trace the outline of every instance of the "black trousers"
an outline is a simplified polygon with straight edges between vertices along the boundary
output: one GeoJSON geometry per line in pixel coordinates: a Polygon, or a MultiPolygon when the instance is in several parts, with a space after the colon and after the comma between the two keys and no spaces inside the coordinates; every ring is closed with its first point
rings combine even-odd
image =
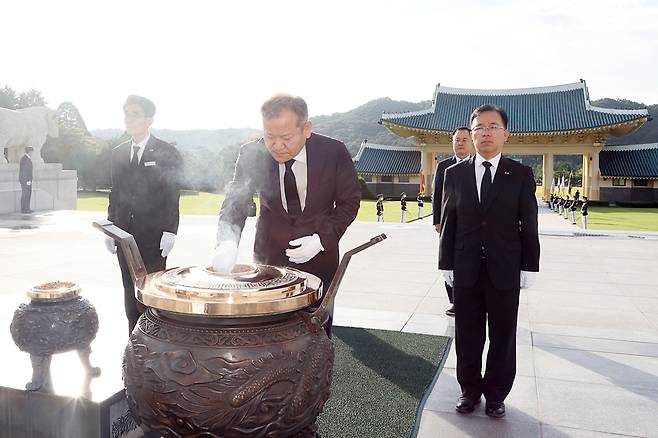
{"type": "Polygon", "coordinates": [[[28,212],[30,209],[30,203],[32,191],[32,189],[31,185],[28,185],[24,183],[21,183],[21,191],[22,189],[21,198],[21,212],[24,213],[28,212]]]}
{"type": "Polygon", "coordinates": [[[445,282],[445,286],[448,297],[451,304],[454,304],[454,297],[453,288],[446,283],[445,282]]]}
{"type": "Polygon", "coordinates": [[[477,399],[482,393],[488,401],[503,401],[511,390],[516,372],[516,332],[520,290],[497,290],[490,280],[486,266],[486,260],[482,259],[478,282],[471,288],[463,288],[458,286],[454,288],[455,320],[455,339],[457,362],[457,378],[462,390],[462,394],[477,399]],[[486,369],[483,377],[481,373],[483,351],[485,343],[486,327],[488,321],[490,346],[487,353],[486,369]]]}
{"type": "MultiPolygon", "coordinates": [[[[124,303],[126,316],[128,320],[128,332],[131,333],[136,325],[139,318],[144,310],[144,306],[135,299],[135,286],[126,260],[120,247],[119,246],[117,254],[121,271],[124,290],[124,303]]],[[[138,242],[138,247],[142,256],[147,272],[149,273],[161,271],[166,268],[166,258],[162,257],[158,242],[157,244],[141,245],[138,242]]]]}

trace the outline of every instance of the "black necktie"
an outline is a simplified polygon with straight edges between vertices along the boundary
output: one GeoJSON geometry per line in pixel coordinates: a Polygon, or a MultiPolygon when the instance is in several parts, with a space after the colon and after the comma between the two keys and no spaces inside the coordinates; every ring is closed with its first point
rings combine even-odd
{"type": "Polygon", "coordinates": [[[139,161],[138,152],[141,146],[135,145],[133,147],[133,154],[130,162],[130,166],[131,170],[133,170],[137,169],[139,165],[139,161]]]}
{"type": "Polygon", "coordinates": [[[480,204],[484,204],[492,184],[491,171],[492,164],[485,160],[482,164],[485,168],[485,170],[481,184],[480,197],[480,204]]]}
{"type": "Polygon", "coordinates": [[[292,159],[285,163],[284,184],[284,188],[287,204],[287,210],[289,215],[298,216],[302,213],[299,195],[298,193],[295,176],[292,170],[292,166],[296,160],[292,159]]]}

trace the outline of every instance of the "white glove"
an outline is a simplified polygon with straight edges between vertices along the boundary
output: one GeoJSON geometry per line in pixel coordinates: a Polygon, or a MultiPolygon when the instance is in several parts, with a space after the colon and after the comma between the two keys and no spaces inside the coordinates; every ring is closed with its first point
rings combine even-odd
{"type": "Polygon", "coordinates": [[[109,253],[114,254],[117,252],[117,247],[114,239],[106,236],[104,242],[106,248],[109,253]]]}
{"type": "Polygon", "coordinates": [[[219,273],[228,273],[232,271],[236,262],[238,253],[238,246],[237,242],[231,240],[221,241],[214,251],[212,261],[213,269],[219,273]]]}
{"type": "Polygon", "coordinates": [[[524,271],[520,271],[520,289],[527,289],[533,286],[536,281],[537,272],[524,271]]]}
{"type": "Polygon", "coordinates": [[[319,235],[317,233],[309,236],[304,236],[289,242],[289,246],[299,246],[296,248],[286,250],[286,255],[289,261],[298,264],[302,264],[307,262],[316,256],[319,252],[324,251],[319,235]]]}
{"type": "Polygon", "coordinates": [[[445,283],[449,285],[447,286],[453,287],[454,279],[454,271],[452,270],[441,270],[445,283]]]}
{"type": "Polygon", "coordinates": [[[170,253],[174,246],[176,237],[176,234],[168,232],[163,232],[161,239],[159,248],[162,250],[161,254],[164,259],[170,253]]]}
{"type": "Polygon", "coordinates": [[[27,186],[31,186],[32,185],[32,181],[27,181],[26,184],[27,186]]]}

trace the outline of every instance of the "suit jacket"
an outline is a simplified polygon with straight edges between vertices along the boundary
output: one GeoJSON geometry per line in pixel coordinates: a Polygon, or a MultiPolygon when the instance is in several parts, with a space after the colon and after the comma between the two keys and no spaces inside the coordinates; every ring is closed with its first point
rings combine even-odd
{"type": "Polygon", "coordinates": [[[442,199],[445,170],[457,162],[455,155],[438,163],[434,179],[434,192],[432,200],[433,212],[433,225],[441,224],[441,217],[442,199]]]}
{"type": "Polygon", "coordinates": [[[538,209],[535,194],[535,182],[532,169],[506,157],[501,157],[489,194],[482,206],[478,199],[475,175],[475,157],[446,169],[444,186],[439,256],[439,270],[454,270],[454,286],[467,288],[474,286],[479,276],[483,246],[486,257],[486,268],[493,284],[498,290],[519,289],[521,270],[538,272],[540,248],[538,236],[537,213],[538,209]]]}
{"type": "Polygon", "coordinates": [[[279,266],[291,266],[319,276],[326,283],[330,282],[337,268],[339,255],[338,244],[347,227],[354,221],[360,205],[361,192],[353,162],[344,144],[334,139],[313,133],[306,142],[308,184],[305,207],[301,215],[296,218],[290,217],[283,207],[280,188],[279,165],[266,149],[263,139],[246,144],[241,147],[233,180],[230,185],[219,215],[218,241],[239,239],[247,214],[247,207],[256,192],[259,196],[260,212],[257,222],[254,249],[254,254],[256,262],[279,266]],[[305,264],[297,265],[289,262],[285,254],[291,240],[314,233],[318,234],[325,250],[305,264]]]}
{"type": "Polygon", "coordinates": [[[33,177],[33,162],[28,156],[24,154],[20,159],[19,168],[19,181],[21,185],[26,185],[27,182],[32,181],[33,177]]]}
{"type": "Polygon", "coordinates": [[[111,159],[111,181],[112,187],[109,198],[108,219],[121,228],[133,234],[138,245],[158,246],[163,232],[177,233],[179,221],[179,186],[182,161],[180,154],[173,146],[151,135],[146,145],[138,168],[132,172],[130,165],[132,142],[128,140],[113,149],[111,159]]]}

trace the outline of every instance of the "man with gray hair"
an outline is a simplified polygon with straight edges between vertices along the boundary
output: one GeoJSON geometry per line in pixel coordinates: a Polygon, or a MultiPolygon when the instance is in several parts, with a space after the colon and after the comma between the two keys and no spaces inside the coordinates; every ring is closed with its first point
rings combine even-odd
{"type": "Polygon", "coordinates": [[[346,146],[340,141],[312,132],[312,124],[308,117],[307,105],[302,98],[280,93],[268,99],[261,107],[264,137],[241,147],[234,174],[219,214],[217,245],[213,258],[213,267],[218,272],[231,272],[237,257],[237,248],[250,204],[255,193],[259,193],[260,213],[257,223],[254,250],[255,262],[278,266],[289,266],[318,276],[327,290],[337,270],[339,259],[338,242],[356,216],[360,205],[361,192],[355,168],[346,146]]]}

